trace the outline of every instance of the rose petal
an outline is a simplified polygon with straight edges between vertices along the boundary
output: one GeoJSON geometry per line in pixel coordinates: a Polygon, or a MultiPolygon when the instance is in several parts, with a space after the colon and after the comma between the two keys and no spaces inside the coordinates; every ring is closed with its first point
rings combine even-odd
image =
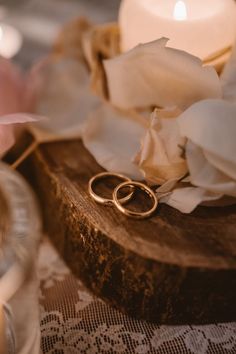
{"type": "Polygon", "coordinates": [[[190,176],[191,183],[196,186],[204,189],[213,193],[216,193],[236,197],[236,181],[226,175],[209,163],[203,150],[199,147],[189,141],[186,146],[186,156],[188,164],[190,176]]]}
{"type": "Polygon", "coordinates": [[[14,144],[17,137],[21,134],[22,130],[24,127],[23,123],[35,122],[43,118],[36,115],[24,114],[18,113],[20,114],[11,114],[3,116],[0,116],[0,157],[2,157],[14,144]]]}
{"type": "Polygon", "coordinates": [[[217,200],[223,197],[222,196],[221,194],[216,194],[206,191],[205,189],[192,187],[186,187],[184,188],[176,189],[170,194],[162,198],[159,202],[167,204],[170,206],[180,211],[180,212],[188,214],[194,211],[196,208],[198,206],[204,202],[208,202],[217,200]]]}
{"type": "MultiPolygon", "coordinates": [[[[188,139],[185,149],[186,158],[190,175],[189,180],[195,187],[191,187],[177,188],[164,196],[161,201],[168,204],[184,213],[190,213],[199,205],[206,202],[215,201],[220,201],[223,196],[236,197],[236,182],[235,178],[236,172],[236,157],[234,152],[236,151],[236,143],[234,138],[236,127],[236,105],[231,103],[220,100],[206,100],[195,104],[188,109],[177,118],[181,135],[188,139]]],[[[232,204],[232,200],[236,199],[231,199],[230,203],[232,204]]]]}
{"type": "Polygon", "coordinates": [[[145,131],[143,126],[139,122],[132,120],[132,117],[113,108],[107,104],[103,104],[98,109],[91,113],[83,135],[83,140],[86,147],[93,155],[101,166],[110,171],[122,173],[136,179],[142,179],[142,175],[133,161],[134,156],[136,155],[140,145],[141,138],[145,131]]]}
{"type": "Polygon", "coordinates": [[[167,39],[163,38],[153,42],[138,46],[132,50],[113,59],[104,61],[104,65],[107,77],[111,102],[116,106],[124,109],[128,109],[138,107],[146,107],[150,106],[165,107],[175,106],[181,109],[185,109],[195,102],[208,98],[220,98],[222,95],[219,79],[215,70],[213,67],[202,67],[201,60],[185,52],[178,50],[166,47],[167,39]]]}
{"type": "Polygon", "coordinates": [[[152,184],[162,184],[169,180],[178,179],[182,178],[187,172],[187,167],[186,162],[182,157],[183,151],[180,147],[185,145],[185,139],[182,138],[179,133],[179,128],[175,118],[159,118],[159,114],[163,116],[169,116],[164,112],[159,112],[156,110],[153,114],[151,120],[151,124],[142,142],[142,147],[140,152],[136,159],[137,164],[143,172],[147,181],[152,184]]]}
{"type": "Polygon", "coordinates": [[[89,89],[90,84],[89,75],[84,65],[72,59],[59,59],[55,60],[52,58],[39,68],[38,72],[34,74],[36,85],[38,84],[38,97],[36,107],[36,113],[40,115],[46,116],[50,119],[40,121],[37,125],[37,133],[41,139],[47,139],[52,136],[57,137],[73,138],[81,135],[83,125],[90,111],[97,107],[100,102],[98,98],[92,95],[89,89]]]}
{"type": "Polygon", "coordinates": [[[219,170],[226,174],[228,176],[235,180],[236,180],[236,171],[235,164],[231,163],[231,162],[226,160],[221,157],[206,150],[204,150],[204,153],[205,157],[209,163],[219,170]]]}
{"type": "Polygon", "coordinates": [[[27,109],[25,99],[25,81],[20,71],[9,61],[0,57],[0,116],[2,115],[19,112],[26,111],[27,109]]]}
{"type": "Polygon", "coordinates": [[[17,114],[12,114],[0,116],[0,125],[4,125],[19,124],[33,122],[39,121],[43,118],[39,116],[34,114],[19,113],[17,114]]]}
{"type": "Polygon", "coordinates": [[[204,149],[236,165],[236,141],[235,137],[236,125],[236,105],[222,100],[204,100],[206,101],[199,102],[195,104],[183,113],[178,119],[181,135],[188,138],[197,145],[201,146],[204,149]]]}

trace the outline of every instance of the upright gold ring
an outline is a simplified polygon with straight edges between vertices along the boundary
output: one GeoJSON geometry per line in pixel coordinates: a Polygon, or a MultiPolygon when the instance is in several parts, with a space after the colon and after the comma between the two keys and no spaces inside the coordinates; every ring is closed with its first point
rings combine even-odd
{"type": "MultiPolygon", "coordinates": [[[[97,203],[105,205],[110,205],[114,204],[114,200],[113,199],[105,198],[95,193],[94,188],[95,183],[102,179],[109,177],[115,177],[121,180],[122,181],[128,182],[132,182],[131,179],[121,174],[109,172],[102,172],[91,178],[89,182],[88,188],[90,196],[94,199],[97,203]]],[[[131,199],[133,195],[133,191],[131,191],[128,195],[122,198],[118,198],[118,193],[117,194],[117,199],[118,199],[120,204],[127,202],[131,199]]]]}
{"type": "Polygon", "coordinates": [[[156,210],[158,206],[158,200],[155,194],[149,187],[142,183],[138,182],[130,181],[126,181],[128,182],[124,182],[116,187],[113,193],[113,197],[114,203],[118,210],[125,215],[132,218],[139,219],[144,219],[150,217],[156,210]],[[140,189],[146,193],[152,200],[153,201],[153,205],[148,211],[142,212],[137,212],[130,210],[123,206],[118,197],[119,192],[125,187],[132,187],[130,188],[136,187],[140,189]]]}

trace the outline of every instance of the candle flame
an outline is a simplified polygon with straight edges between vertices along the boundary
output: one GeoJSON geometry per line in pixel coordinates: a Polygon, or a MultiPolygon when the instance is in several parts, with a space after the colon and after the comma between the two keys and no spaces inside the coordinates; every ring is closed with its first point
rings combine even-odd
{"type": "Polygon", "coordinates": [[[179,21],[183,21],[187,19],[187,9],[184,1],[180,0],[175,4],[175,6],[173,16],[175,20],[179,21]]]}

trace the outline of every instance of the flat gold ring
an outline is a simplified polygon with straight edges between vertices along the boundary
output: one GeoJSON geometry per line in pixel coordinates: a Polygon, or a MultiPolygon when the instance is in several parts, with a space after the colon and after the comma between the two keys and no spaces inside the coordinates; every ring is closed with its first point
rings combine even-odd
{"type": "MultiPolygon", "coordinates": [[[[99,180],[109,177],[115,177],[123,181],[128,182],[132,182],[131,179],[121,174],[109,172],[102,172],[91,178],[89,182],[88,188],[90,196],[94,199],[97,203],[105,205],[110,205],[114,204],[114,200],[113,199],[105,198],[95,193],[94,188],[95,183],[99,180]]],[[[132,197],[134,192],[132,190],[128,195],[124,197],[119,199],[117,195],[117,198],[121,204],[129,201],[132,197]]]]}
{"type": "Polygon", "coordinates": [[[113,196],[114,204],[120,212],[129,217],[137,219],[144,219],[149,217],[153,215],[153,214],[156,210],[158,206],[158,200],[155,194],[149,187],[142,183],[138,182],[130,181],[132,182],[128,181],[122,183],[116,187],[113,193],[113,196]],[[140,189],[146,193],[153,201],[153,205],[151,209],[147,211],[143,212],[136,212],[128,209],[123,206],[120,202],[118,195],[120,191],[120,190],[125,187],[136,187],[140,189]]]}

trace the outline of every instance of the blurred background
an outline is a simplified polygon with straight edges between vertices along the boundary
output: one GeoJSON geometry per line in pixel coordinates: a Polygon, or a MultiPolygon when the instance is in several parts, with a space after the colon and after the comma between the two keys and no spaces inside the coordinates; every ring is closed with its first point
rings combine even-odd
{"type": "Polygon", "coordinates": [[[79,16],[86,16],[92,21],[98,23],[114,21],[117,17],[120,0],[0,0],[0,51],[2,55],[6,52],[6,56],[11,57],[24,68],[27,68],[41,56],[48,52],[58,32],[64,23],[79,16]],[[16,52],[18,47],[22,47],[15,56],[14,49],[16,52]],[[22,42],[19,34],[19,32],[22,36],[22,42]]]}

